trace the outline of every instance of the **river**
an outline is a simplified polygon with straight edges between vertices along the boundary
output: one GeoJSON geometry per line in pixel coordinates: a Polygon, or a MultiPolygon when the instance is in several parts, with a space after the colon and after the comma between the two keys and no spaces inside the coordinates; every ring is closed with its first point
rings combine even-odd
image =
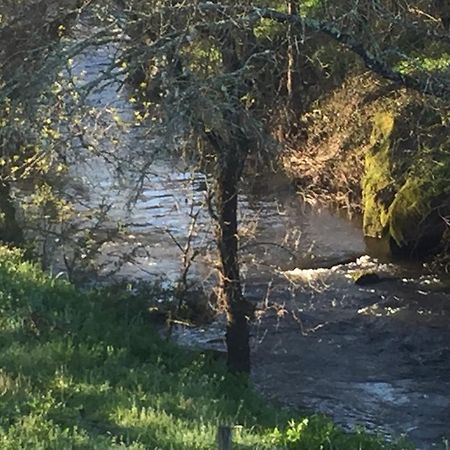
{"type": "MultiPolygon", "coordinates": [[[[433,444],[450,438],[450,306],[447,281],[427,272],[421,265],[406,265],[378,260],[366,247],[358,222],[324,208],[304,204],[285,179],[270,173],[255,183],[245,185],[240,198],[240,214],[243,284],[246,295],[257,304],[256,319],[252,325],[252,378],[263,395],[295,408],[314,410],[328,415],[345,428],[364,427],[392,439],[405,432],[421,449],[437,448],[433,444]],[[369,286],[356,286],[352,277],[360,271],[370,271],[386,277],[385,281],[369,286]]],[[[126,231],[120,240],[105,243],[100,249],[98,264],[106,277],[117,279],[162,280],[169,285],[179,279],[182,269],[182,251],[191,233],[192,247],[200,251],[188,275],[202,286],[210,287],[216,280],[216,256],[213,243],[213,226],[204,204],[208,175],[187,170],[183,161],[173,157],[159,156],[149,168],[136,198],[130,203],[134,191],[136,172],[115,171],[96,156],[88,155],[71,166],[69,176],[73,192],[77,192],[81,224],[86,227],[92,225],[88,212],[99,205],[109,205],[101,227],[113,230],[120,222],[126,231]],[[196,224],[190,233],[194,215],[196,224]]],[[[113,84],[92,93],[88,100],[93,108],[105,114],[109,134],[96,140],[97,145],[116,146],[110,153],[127,154],[133,149],[136,161],[146,161],[159,142],[140,127],[129,129],[117,141],[110,138],[120,132],[122,121],[130,120],[135,111],[128,91],[113,84]]],[[[195,329],[178,327],[173,338],[183,345],[224,350],[224,318],[219,316],[213,323],[195,329]]],[[[74,70],[90,81],[109,63],[115,48],[101,47],[89,50],[75,60],[74,70]]]]}

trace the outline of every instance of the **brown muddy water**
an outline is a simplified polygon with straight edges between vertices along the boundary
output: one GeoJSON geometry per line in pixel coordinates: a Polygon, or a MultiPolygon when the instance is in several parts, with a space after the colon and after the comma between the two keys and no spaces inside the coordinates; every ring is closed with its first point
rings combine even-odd
{"type": "MultiPolygon", "coordinates": [[[[252,326],[252,377],[257,387],[265,396],[295,408],[317,411],[328,415],[345,428],[351,429],[360,426],[392,438],[406,433],[420,449],[445,448],[444,440],[450,437],[450,306],[448,282],[420,267],[379,261],[368,253],[359,225],[333,212],[303,203],[289,185],[274,176],[267,176],[264,182],[245,187],[241,196],[240,213],[243,282],[246,295],[257,304],[257,317],[252,326]],[[356,286],[352,277],[360,271],[372,271],[390,279],[370,286],[356,286]]],[[[136,174],[123,170],[119,173],[98,157],[87,154],[70,169],[72,191],[79,194],[80,223],[84,228],[92,225],[87,212],[99,205],[109,205],[107,217],[101,226],[107,229],[121,223],[128,232],[123,239],[107,243],[101,248],[99,260],[106,275],[113,269],[115,278],[151,280],[159,278],[169,285],[179,279],[182,269],[182,253],[179,247],[185,246],[193,221],[192,216],[198,214],[191,236],[193,247],[201,251],[189,273],[201,285],[212,286],[216,276],[212,226],[204,205],[207,175],[185,171],[183,162],[159,156],[149,168],[138,195],[130,208],[136,174]],[[124,264],[123,255],[129,255],[131,247],[136,249],[124,264]]],[[[96,145],[114,146],[113,154],[131,155],[140,162],[157,147],[160,140],[141,128],[133,128],[112,144],[109,136],[117,133],[121,121],[110,119],[119,113],[124,122],[134,115],[133,105],[128,102],[129,93],[118,90],[118,85],[109,85],[89,96],[92,107],[103,114],[110,127],[100,139],[96,133],[96,145]]],[[[176,328],[173,338],[181,344],[199,348],[224,349],[224,317],[218,317],[213,323],[197,328],[176,328]]],[[[101,47],[88,51],[77,59],[74,70],[82,73],[88,81],[108,64],[115,49],[101,47]]]]}

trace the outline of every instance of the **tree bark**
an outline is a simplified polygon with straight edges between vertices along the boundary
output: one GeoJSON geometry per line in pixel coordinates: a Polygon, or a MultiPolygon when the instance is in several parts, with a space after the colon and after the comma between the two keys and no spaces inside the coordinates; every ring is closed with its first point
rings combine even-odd
{"type": "Polygon", "coordinates": [[[250,357],[249,332],[246,303],[242,294],[238,256],[238,222],[237,218],[238,198],[238,188],[240,176],[245,160],[246,149],[237,148],[226,151],[224,162],[220,164],[219,171],[217,194],[217,203],[220,227],[219,231],[218,242],[222,268],[222,288],[227,311],[226,341],[228,350],[227,363],[230,371],[237,373],[250,373],[250,357]]]}
{"type": "MultiPolygon", "coordinates": [[[[242,293],[238,254],[238,191],[240,179],[250,147],[250,143],[245,132],[245,119],[239,99],[240,95],[235,92],[229,92],[230,108],[224,115],[229,129],[207,133],[208,139],[216,151],[217,159],[216,171],[217,175],[217,187],[216,196],[219,227],[218,234],[218,242],[222,271],[222,293],[226,307],[227,319],[226,333],[227,355],[227,364],[230,372],[247,374],[251,371],[250,356],[248,314],[248,308],[242,293]]],[[[221,46],[224,73],[232,73],[240,68],[242,64],[238,55],[233,30],[230,29],[219,38],[221,46]]]]}
{"type": "MultiPolygon", "coordinates": [[[[288,45],[287,56],[288,62],[286,84],[289,106],[291,112],[296,113],[298,112],[300,106],[296,94],[296,90],[300,81],[297,67],[298,63],[298,57],[296,45],[296,34],[293,29],[293,24],[288,24],[288,45]]],[[[288,15],[298,15],[298,0],[288,0],[288,15]]]]}

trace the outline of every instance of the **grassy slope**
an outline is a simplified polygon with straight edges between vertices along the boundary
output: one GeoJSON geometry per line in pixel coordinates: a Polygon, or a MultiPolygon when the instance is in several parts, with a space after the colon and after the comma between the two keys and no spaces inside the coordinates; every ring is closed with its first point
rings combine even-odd
{"type": "Polygon", "coordinates": [[[80,293],[66,283],[48,277],[34,266],[23,261],[18,252],[0,247],[0,449],[178,449],[213,449],[215,431],[219,422],[240,425],[235,431],[236,449],[356,449],[407,448],[406,445],[390,446],[363,434],[345,435],[324,419],[316,417],[289,421],[288,413],[270,408],[239,380],[227,377],[222,366],[208,361],[201,355],[185,351],[160,340],[143,314],[144,309],[141,301],[110,293],[80,293]]]}

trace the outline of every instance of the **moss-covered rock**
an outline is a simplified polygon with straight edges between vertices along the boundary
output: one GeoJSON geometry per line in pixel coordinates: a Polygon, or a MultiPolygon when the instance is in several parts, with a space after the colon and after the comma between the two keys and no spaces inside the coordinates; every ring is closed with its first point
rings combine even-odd
{"type": "Polygon", "coordinates": [[[389,207],[392,202],[392,197],[394,182],[392,174],[390,153],[391,145],[391,136],[394,125],[394,118],[392,114],[387,112],[383,112],[376,115],[374,119],[374,125],[372,135],[370,141],[370,147],[366,154],[365,161],[365,175],[363,181],[363,199],[364,211],[363,224],[365,235],[380,238],[384,235],[389,222],[389,207]]]}
{"type": "Polygon", "coordinates": [[[365,158],[365,167],[366,171],[363,181],[364,231],[367,236],[390,239],[392,251],[405,254],[424,254],[434,252],[439,246],[446,224],[443,218],[450,213],[450,184],[448,180],[450,173],[449,134],[443,117],[432,113],[424,114],[426,107],[419,102],[396,114],[389,112],[378,113],[375,117],[370,145],[365,158]],[[414,117],[417,122],[414,130],[411,121],[414,117]]]}
{"type": "Polygon", "coordinates": [[[357,71],[336,88],[318,99],[302,117],[303,136],[281,156],[281,162],[288,176],[295,180],[297,187],[307,201],[311,199],[345,208],[350,212],[363,212],[364,235],[377,239],[382,239],[383,250],[396,252],[404,255],[434,253],[440,246],[442,236],[446,226],[445,218],[450,215],[450,105],[437,99],[387,83],[372,75],[362,74],[357,71]]]}

